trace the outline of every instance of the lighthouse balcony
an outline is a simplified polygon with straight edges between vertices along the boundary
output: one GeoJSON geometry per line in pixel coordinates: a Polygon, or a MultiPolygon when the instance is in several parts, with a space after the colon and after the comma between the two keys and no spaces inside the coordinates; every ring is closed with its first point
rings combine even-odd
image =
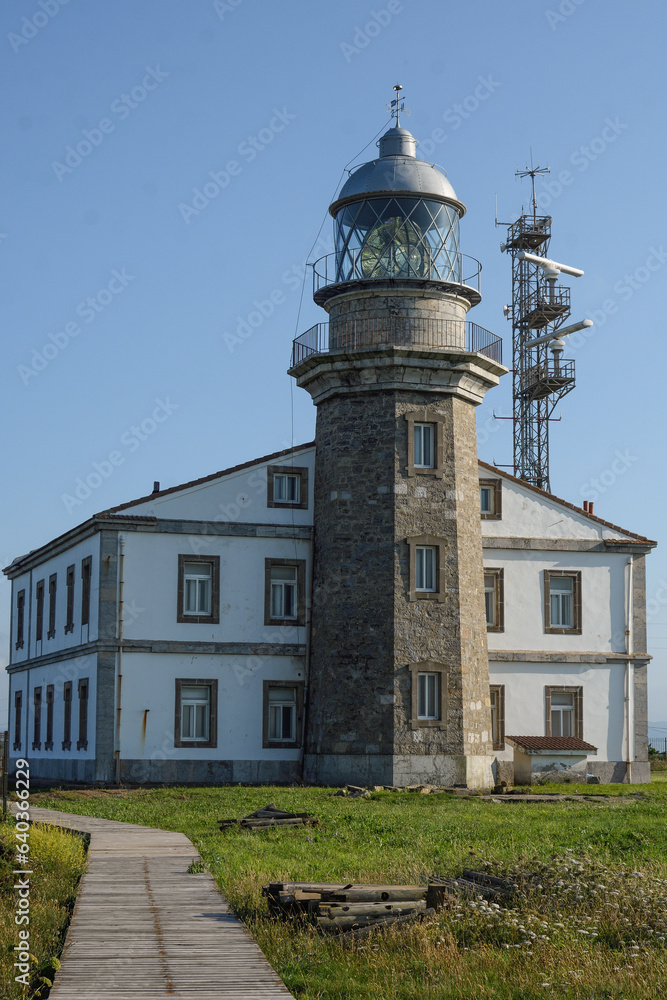
{"type": "Polygon", "coordinates": [[[502,365],[502,340],[481,326],[468,321],[427,319],[411,317],[388,316],[382,319],[369,318],[316,324],[293,341],[291,368],[313,355],[335,352],[349,352],[386,347],[395,347],[421,349],[453,349],[483,355],[502,365]]]}
{"type": "Polygon", "coordinates": [[[454,251],[443,245],[434,249],[418,242],[414,245],[395,243],[378,248],[368,245],[356,249],[348,248],[324,256],[313,264],[313,296],[316,303],[322,305],[329,299],[347,291],[367,288],[390,287],[408,282],[422,288],[432,288],[464,296],[474,305],[481,301],[480,286],[481,263],[476,259],[454,251]]]}

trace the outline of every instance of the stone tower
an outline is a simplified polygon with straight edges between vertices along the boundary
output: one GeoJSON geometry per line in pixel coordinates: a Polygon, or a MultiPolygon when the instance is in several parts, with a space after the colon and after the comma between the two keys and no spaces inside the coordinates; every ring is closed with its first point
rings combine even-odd
{"type": "Polygon", "coordinates": [[[475,407],[506,370],[500,362],[500,339],[465,319],[470,308],[479,302],[479,263],[459,251],[459,220],[466,211],[443,172],[416,157],[416,139],[396,122],[379,141],[379,156],[353,172],[332,205],[336,251],[314,265],[315,299],[330,318],[295,340],[291,373],[317,405],[314,568],[305,753],[305,779],[320,784],[347,782],[404,785],[423,781],[481,787],[492,785],[492,748],[476,441],[475,407]]]}

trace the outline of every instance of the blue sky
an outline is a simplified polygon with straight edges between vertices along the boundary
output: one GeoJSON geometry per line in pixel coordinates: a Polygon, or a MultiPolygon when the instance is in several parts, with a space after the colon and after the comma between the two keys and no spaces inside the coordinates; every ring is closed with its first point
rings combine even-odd
{"type": "MultiPolygon", "coordinates": [[[[303,264],[321,232],[318,256],[326,251],[332,228],[326,211],[346,167],[370,158],[398,78],[424,158],[442,164],[468,212],[462,223],[462,251],[482,260],[482,301],[470,318],[503,337],[508,360],[512,335],[501,309],[511,296],[509,259],[498,250],[505,230],[494,227],[495,196],[501,221],[512,221],[529,202],[529,183],[513,176],[531,157],[552,170],[537,186],[540,209],[553,215],[552,257],[584,269],[585,277],[571,280],[573,319],[591,315],[596,326],[565,351],[577,364],[577,387],[561,404],[550,434],[552,491],[576,504],[591,498],[603,518],[660,541],[664,519],[663,295],[667,266],[663,188],[665,7],[659,3],[606,0],[376,0],[51,0],[5,0],[0,9],[4,205],[0,220],[5,338],[2,393],[5,479],[0,550],[3,565],[108,506],[199,476],[314,437],[312,400],[285,375],[292,338],[326,316],[312,303],[310,276],[303,281],[303,264]]],[[[667,719],[667,546],[648,559],[651,719],[667,719]]],[[[492,417],[512,413],[509,375],[478,412],[480,458],[511,463],[511,424],[492,417]]],[[[1,652],[8,650],[9,587],[2,582],[1,652]]]]}

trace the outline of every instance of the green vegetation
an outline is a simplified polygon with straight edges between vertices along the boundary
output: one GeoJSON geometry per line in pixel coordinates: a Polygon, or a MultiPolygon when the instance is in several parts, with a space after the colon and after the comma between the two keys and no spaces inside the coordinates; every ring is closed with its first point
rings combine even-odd
{"type": "Polygon", "coordinates": [[[14,822],[0,823],[0,980],[6,985],[2,997],[7,1000],[46,997],[56,971],[79,881],[85,866],[85,844],[81,837],[58,829],[32,823],[28,835],[30,863],[26,866],[33,872],[28,876],[15,876],[16,840],[14,822]],[[29,990],[14,979],[21,972],[13,967],[18,959],[14,948],[20,943],[19,930],[29,930],[29,990]],[[29,923],[15,924],[15,918],[19,894],[15,885],[29,877],[29,923]]]}
{"type": "Polygon", "coordinates": [[[576,800],[501,803],[446,795],[378,792],[365,800],[334,796],[332,789],[259,787],[66,791],[34,794],[32,804],[182,831],[190,837],[231,903],[296,997],[304,1000],[449,1000],[488,996],[499,1000],[635,998],[641,1000],[662,996],[667,976],[664,917],[667,912],[667,781],[644,786],[541,786],[539,791],[585,796],[576,800]],[[260,886],[274,880],[410,883],[425,881],[429,875],[454,876],[467,867],[486,867],[491,873],[515,876],[521,886],[517,899],[494,907],[481,900],[465,900],[421,923],[377,932],[354,943],[318,935],[311,926],[270,920],[260,886]],[[311,813],[321,820],[320,828],[294,827],[253,832],[236,829],[220,833],[217,820],[241,817],[270,802],[290,811],[311,813]]]}

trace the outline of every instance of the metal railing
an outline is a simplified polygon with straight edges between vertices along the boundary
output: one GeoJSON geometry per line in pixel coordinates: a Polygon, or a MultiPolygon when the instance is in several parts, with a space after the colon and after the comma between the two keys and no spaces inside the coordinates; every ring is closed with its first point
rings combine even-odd
{"type": "Polygon", "coordinates": [[[649,746],[654,748],[660,755],[667,757],[667,737],[651,737],[649,740],[649,746]]]}
{"type": "Polygon", "coordinates": [[[295,366],[309,356],[337,351],[345,352],[380,347],[433,348],[453,348],[472,353],[478,353],[502,364],[502,340],[481,326],[468,321],[390,316],[382,319],[369,318],[316,324],[293,341],[291,367],[295,366]]]}
{"type": "Polygon", "coordinates": [[[523,373],[521,380],[521,390],[530,392],[539,387],[544,387],[548,392],[555,391],[556,387],[561,387],[575,380],[575,362],[571,360],[560,360],[552,359],[535,365],[523,373]]]}
{"type": "Polygon", "coordinates": [[[462,285],[480,292],[480,277],[482,266],[478,260],[467,255],[450,251],[444,247],[435,252],[428,248],[417,248],[413,253],[388,247],[386,257],[364,256],[362,248],[339,251],[323,256],[313,264],[313,288],[314,294],[325,288],[351,281],[369,281],[395,279],[427,280],[462,285]]]}

